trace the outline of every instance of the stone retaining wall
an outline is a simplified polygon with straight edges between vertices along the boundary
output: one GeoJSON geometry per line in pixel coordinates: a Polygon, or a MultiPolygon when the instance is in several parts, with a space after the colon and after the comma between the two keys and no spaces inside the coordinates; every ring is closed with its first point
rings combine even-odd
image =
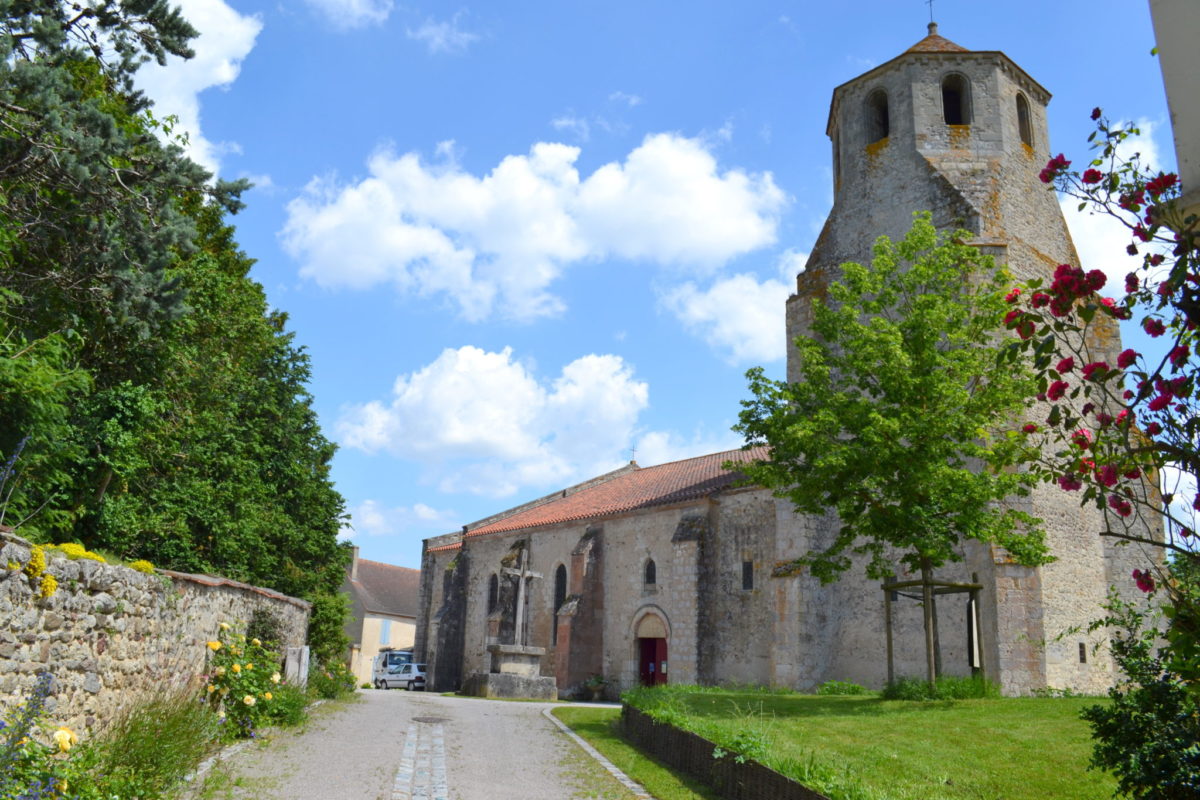
{"type": "Polygon", "coordinates": [[[54,675],[53,695],[47,703],[48,717],[55,725],[67,725],[77,730],[104,726],[121,708],[143,696],[189,686],[205,671],[208,640],[215,639],[221,622],[248,622],[255,610],[271,611],[281,623],[282,646],[300,647],[305,641],[311,604],[276,592],[221,578],[159,570],[153,575],[88,559],[71,560],[53,550],[46,550],[46,573],[56,578],[58,590],[45,600],[37,596],[37,586],[21,569],[30,559],[31,543],[0,530],[0,716],[6,716],[24,701],[42,671],[54,675]]]}

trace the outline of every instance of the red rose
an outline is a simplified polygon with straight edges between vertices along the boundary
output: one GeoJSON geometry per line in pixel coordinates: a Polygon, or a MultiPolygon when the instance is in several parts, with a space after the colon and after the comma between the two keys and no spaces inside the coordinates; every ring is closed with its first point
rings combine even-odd
{"type": "Polygon", "coordinates": [[[1162,432],[1162,428],[1160,424],[1156,422],[1150,422],[1145,429],[1145,433],[1150,436],[1156,436],[1162,432]]]}
{"type": "Polygon", "coordinates": [[[1159,195],[1165,192],[1175,185],[1178,179],[1177,175],[1173,173],[1163,174],[1147,183],[1145,188],[1153,195],[1159,195]]]}
{"type": "Polygon", "coordinates": [[[1146,333],[1152,337],[1156,338],[1166,332],[1165,326],[1159,319],[1147,317],[1143,322],[1143,327],[1146,333]]]}
{"type": "Polygon", "coordinates": [[[1126,369],[1135,363],[1138,353],[1131,348],[1125,350],[1120,353],[1117,359],[1117,364],[1119,368],[1126,369]]]}
{"type": "Polygon", "coordinates": [[[1093,121],[1098,120],[1102,113],[1100,107],[1095,107],[1092,111],[1090,116],[1093,121]]]}
{"type": "Polygon", "coordinates": [[[1086,184],[1092,184],[1100,182],[1103,178],[1103,173],[1096,169],[1087,169],[1082,176],[1082,182],[1086,184]]]}
{"type": "Polygon", "coordinates": [[[1132,575],[1138,588],[1145,593],[1149,593],[1154,591],[1155,587],[1154,579],[1152,575],[1149,571],[1143,571],[1134,569],[1132,575]]]}
{"type": "Polygon", "coordinates": [[[1074,367],[1074,361],[1073,357],[1066,357],[1059,361],[1056,366],[1056,371],[1062,374],[1068,373],[1072,371],[1074,367]]]}
{"type": "Polygon", "coordinates": [[[1077,491],[1082,487],[1082,483],[1076,475],[1072,473],[1067,474],[1059,477],[1057,481],[1061,488],[1065,491],[1077,491]]]}
{"type": "Polygon", "coordinates": [[[1112,487],[1118,482],[1118,475],[1116,467],[1110,464],[1102,465],[1097,471],[1096,476],[1098,481],[1106,487],[1112,487]]]}
{"type": "Polygon", "coordinates": [[[1046,393],[1047,397],[1050,401],[1056,401],[1062,398],[1069,387],[1068,382],[1059,380],[1051,383],[1046,393]]]}
{"type": "Polygon", "coordinates": [[[1048,305],[1051,299],[1048,294],[1041,292],[1036,292],[1031,297],[1031,305],[1035,308],[1040,308],[1048,305]]]}
{"type": "Polygon", "coordinates": [[[1127,294],[1131,294],[1137,291],[1140,285],[1140,281],[1137,275],[1131,272],[1126,275],[1125,282],[1125,289],[1127,294]]]}
{"type": "Polygon", "coordinates": [[[1020,296],[1021,292],[1020,288],[1013,288],[1010,292],[1006,294],[1005,299],[1006,303],[1015,303],[1020,296]]]}
{"type": "Polygon", "coordinates": [[[1037,432],[1038,428],[1037,424],[1031,423],[1027,423],[1022,427],[1022,431],[1027,434],[1031,434],[1037,432]]]}
{"type": "Polygon", "coordinates": [[[1167,408],[1171,402],[1171,396],[1167,394],[1161,394],[1150,401],[1148,405],[1149,410],[1157,412],[1167,408]]]}

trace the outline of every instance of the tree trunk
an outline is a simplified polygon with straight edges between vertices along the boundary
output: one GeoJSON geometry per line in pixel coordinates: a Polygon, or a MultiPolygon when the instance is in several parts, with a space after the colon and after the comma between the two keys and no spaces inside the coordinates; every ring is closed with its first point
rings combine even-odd
{"type": "Polygon", "coordinates": [[[922,581],[924,626],[925,630],[927,671],[928,680],[931,687],[935,684],[937,675],[934,638],[935,637],[933,599],[932,587],[929,583],[932,579],[932,572],[928,559],[922,559],[921,569],[922,581]]]}

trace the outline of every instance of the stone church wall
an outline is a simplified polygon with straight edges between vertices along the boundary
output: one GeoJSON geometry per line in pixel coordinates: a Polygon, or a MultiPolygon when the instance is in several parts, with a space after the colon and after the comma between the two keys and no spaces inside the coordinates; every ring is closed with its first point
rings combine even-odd
{"type": "Polygon", "coordinates": [[[775,543],[775,500],[767,490],[751,489],[724,494],[713,504],[712,525],[702,541],[698,590],[700,601],[699,679],[708,684],[731,683],[770,685],[776,682],[773,665],[772,636],[763,634],[777,627],[771,573],[774,565],[775,543]],[[750,587],[746,588],[743,571],[745,563],[750,564],[750,587]]]}
{"type": "Polygon", "coordinates": [[[51,721],[80,730],[103,726],[125,706],[151,694],[189,686],[204,672],[208,651],[204,643],[216,637],[221,622],[249,621],[256,610],[270,611],[281,621],[285,646],[304,646],[311,604],[279,593],[224,579],[166,571],[150,574],[86,559],[72,560],[47,549],[47,573],[55,577],[59,589],[47,599],[38,599],[21,567],[30,560],[31,546],[26,540],[0,531],[0,713],[6,715],[24,701],[42,671],[54,675],[53,694],[47,705],[51,721]]]}

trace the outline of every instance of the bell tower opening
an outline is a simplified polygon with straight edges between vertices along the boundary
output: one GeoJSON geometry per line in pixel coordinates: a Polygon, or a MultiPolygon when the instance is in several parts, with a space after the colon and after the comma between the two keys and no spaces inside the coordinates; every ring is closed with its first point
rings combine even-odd
{"type": "Polygon", "coordinates": [[[890,132],[888,98],[886,91],[878,89],[871,93],[867,100],[868,126],[868,143],[874,143],[889,137],[890,132]]]}
{"type": "Polygon", "coordinates": [[[964,75],[953,73],[945,77],[942,82],[942,95],[944,120],[947,125],[970,125],[970,106],[969,87],[964,75]]]}

